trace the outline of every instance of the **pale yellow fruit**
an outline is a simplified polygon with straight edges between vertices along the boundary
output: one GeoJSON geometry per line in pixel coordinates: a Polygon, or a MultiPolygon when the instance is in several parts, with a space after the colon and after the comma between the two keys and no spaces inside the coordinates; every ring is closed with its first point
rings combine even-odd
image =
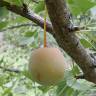
{"type": "Polygon", "coordinates": [[[55,48],[38,48],[40,49],[36,49],[33,51],[29,61],[29,71],[32,77],[32,78],[34,81],[40,83],[38,84],[47,85],[53,85],[57,84],[64,79],[64,67],[65,61],[63,56],[59,49],[55,48]]]}

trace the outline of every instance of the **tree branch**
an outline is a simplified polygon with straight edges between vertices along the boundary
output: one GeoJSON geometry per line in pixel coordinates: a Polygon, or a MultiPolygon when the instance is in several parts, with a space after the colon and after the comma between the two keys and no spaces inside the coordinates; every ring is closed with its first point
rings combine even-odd
{"type": "Polygon", "coordinates": [[[46,5],[48,10],[49,16],[53,26],[54,32],[55,30],[55,35],[54,35],[56,40],[61,48],[63,49],[72,57],[82,70],[84,74],[86,80],[90,81],[94,83],[96,83],[96,73],[95,68],[90,67],[96,65],[96,60],[94,60],[81,44],[79,40],[75,34],[76,33],[72,32],[70,34],[69,29],[69,27],[72,26],[71,21],[70,23],[70,18],[69,18],[70,16],[69,11],[66,4],[65,0],[45,0],[46,5]]]}
{"type": "MultiPolygon", "coordinates": [[[[6,7],[8,11],[9,10],[13,12],[26,18],[32,21],[38,25],[42,28],[44,27],[44,19],[38,15],[32,12],[31,13],[28,9],[28,12],[25,12],[22,7],[14,5],[12,5],[9,3],[5,1],[0,1],[0,7],[6,7]]],[[[48,21],[46,21],[47,30],[46,28],[46,30],[52,34],[52,30],[53,31],[51,23],[48,21]]]]}

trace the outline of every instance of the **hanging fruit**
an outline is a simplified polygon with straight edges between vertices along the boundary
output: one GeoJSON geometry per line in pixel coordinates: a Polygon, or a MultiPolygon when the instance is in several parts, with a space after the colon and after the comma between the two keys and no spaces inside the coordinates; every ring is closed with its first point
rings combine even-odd
{"type": "Polygon", "coordinates": [[[39,84],[46,85],[53,85],[57,84],[64,79],[64,69],[65,61],[63,56],[59,49],[55,48],[38,48],[40,49],[36,49],[33,51],[29,61],[30,61],[29,64],[29,71],[31,74],[33,81],[35,81],[39,83],[39,84]]]}

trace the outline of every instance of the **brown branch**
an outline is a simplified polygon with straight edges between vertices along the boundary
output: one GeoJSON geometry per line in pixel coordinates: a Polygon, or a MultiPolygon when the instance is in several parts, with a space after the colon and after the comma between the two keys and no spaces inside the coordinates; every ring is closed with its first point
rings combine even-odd
{"type": "Polygon", "coordinates": [[[63,49],[72,57],[82,70],[86,80],[90,81],[94,83],[96,83],[96,73],[95,68],[89,67],[95,65],[96,65],[96,60],[93,59],[90,55],[80,43],[79,39],[77,37],[74,32],[69,32],[69,27],[72,26],[71,21],[70,23],[70,18],[68,17],[70,17],[68,8],[67,7],[65,0],[45,0],[46,5],[48,10],[49,16],[53,26],[53,28],[55,32],[55,38],[61,48],[63,49]]]}
{"type": "MultiPolygon", "coordinates": [[[[9,9],[10,11],[22,16],[32,21],[38,25],[42,28],[43,28],[44,24],[44,19],[38,15],[32,12],[31,13],[28,9],[28,12],[24,11],[22,7],[14,5],[12,5],[9,3],[5,1],[0,1],[0,6],[2,7],[6,7],[8,11],[9,9]]],[[[51,23],[48,21],[46,21],[47,29],[46,30],[51,33],[52,33],[53,30],[52,27],[51,23]]]]}

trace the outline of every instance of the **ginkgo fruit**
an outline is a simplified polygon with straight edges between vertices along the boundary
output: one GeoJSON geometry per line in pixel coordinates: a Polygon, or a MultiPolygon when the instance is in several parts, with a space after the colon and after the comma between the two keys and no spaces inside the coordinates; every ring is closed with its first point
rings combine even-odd
{"type": "Polygon", "coordinates": [[[45,85],[55,85],[57,84],[64,79],[64,68],[65,62],[63,54],[62,54],[58,48],[50,48],[44,47],[46,48],[40,48],[36,49],[33,51],[31,56],[29,60],[29,73],[31,74],[32,78],[32,80],[40,84],[45,85]]]}

